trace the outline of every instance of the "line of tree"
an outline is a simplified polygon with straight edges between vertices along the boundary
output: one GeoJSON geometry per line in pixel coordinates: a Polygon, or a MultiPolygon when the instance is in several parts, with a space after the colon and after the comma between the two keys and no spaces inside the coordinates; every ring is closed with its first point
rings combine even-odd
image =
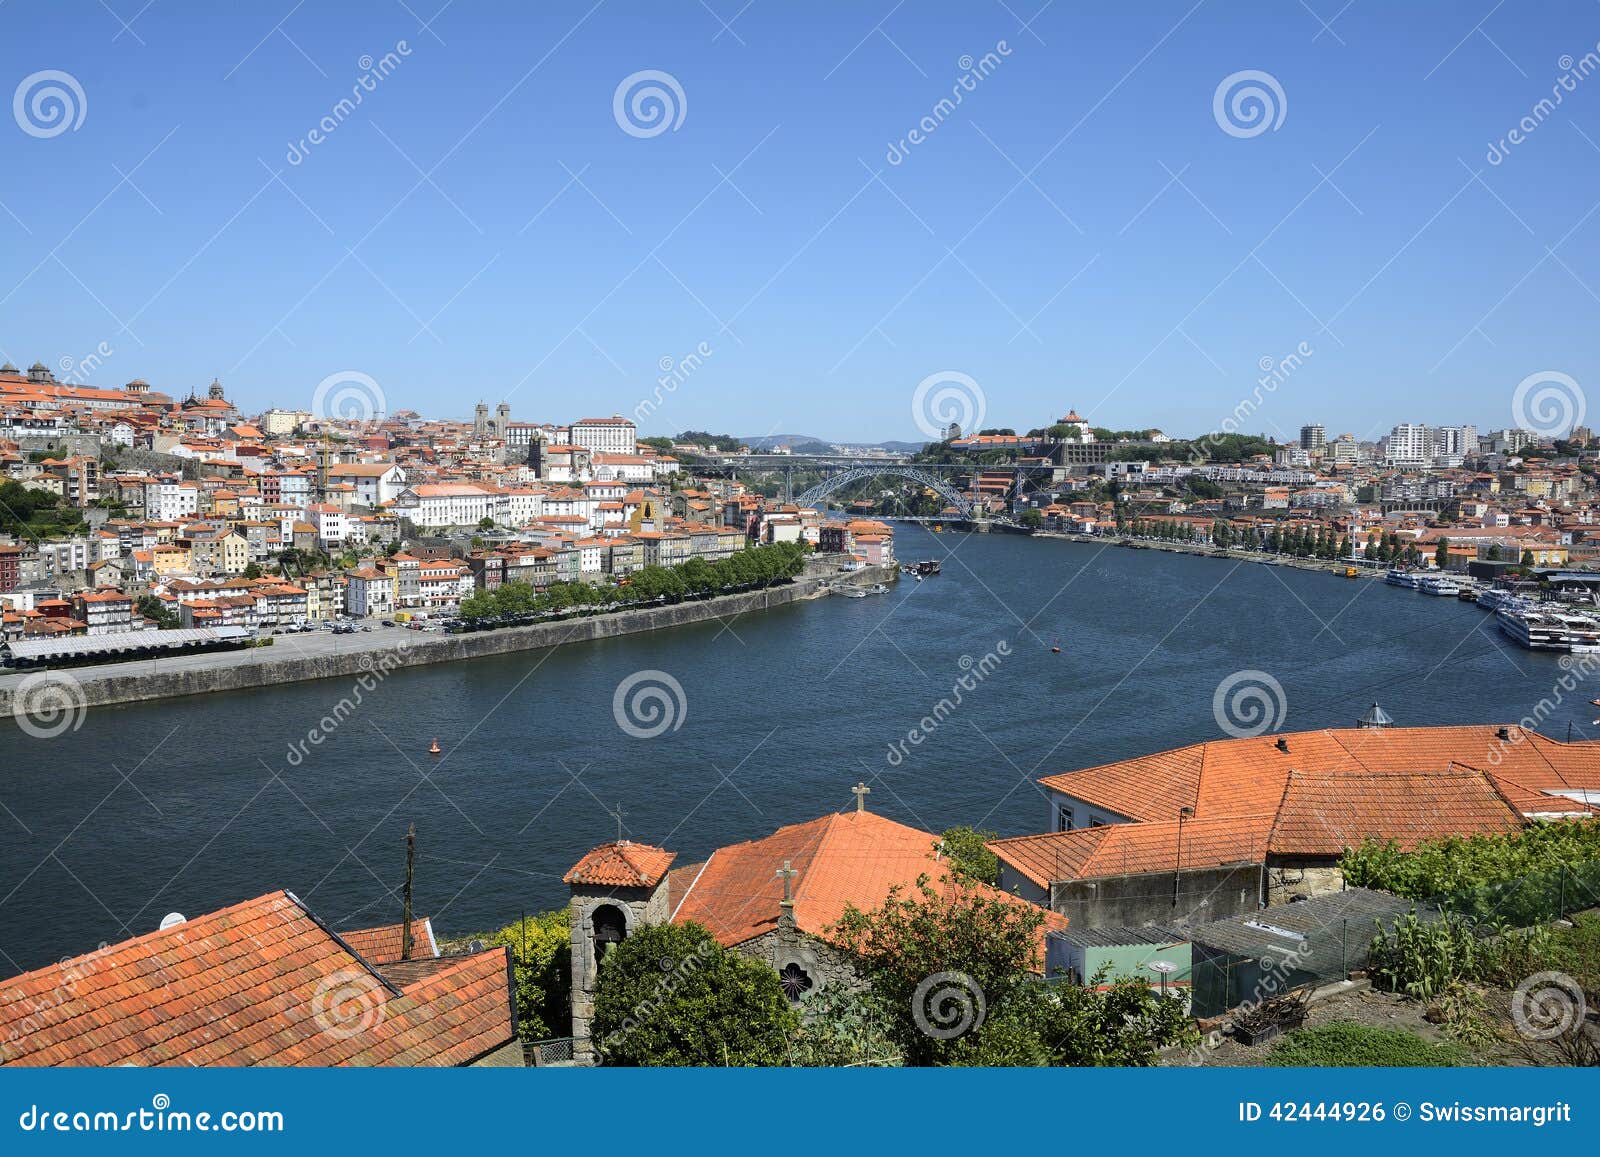
{"type": "Polygon", "coordinates": [[[726,559],[711,561],[696,558],[674,567],[647,566],[629,576],[617,585],[601,585],[584,581],[551,583],[541,590],[521,581],[507,582],[462,600],[460,615],[470,623],[505,617],[535,616],[584,608],[606,608],[698,597],[773,585],[796,577],[802,570],[809,547],[802,543],[775,543],[738,551],[726,559]]]}

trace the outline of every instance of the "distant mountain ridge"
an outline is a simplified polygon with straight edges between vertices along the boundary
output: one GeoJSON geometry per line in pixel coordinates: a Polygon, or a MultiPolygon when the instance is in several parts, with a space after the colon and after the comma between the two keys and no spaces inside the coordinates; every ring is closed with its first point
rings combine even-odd
{"type": "Polygon", "coordinates": [[[836,445],[880,449],[896,452],[907,453],[921,450],[926,443],[890,440],[875,442],[841,441],[804,434],[771,434],[756,436],[740,436],[739,440],[753,449],[768,449],[780,445],[799,447],[809,444],[836,445]]]}

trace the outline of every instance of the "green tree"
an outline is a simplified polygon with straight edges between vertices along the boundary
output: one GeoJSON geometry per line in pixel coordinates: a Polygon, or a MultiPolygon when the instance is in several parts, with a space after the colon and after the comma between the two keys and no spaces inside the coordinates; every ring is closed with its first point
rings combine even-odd
{"type": "Polygon", "coordinates": [[[160,599],[154,595],[146,594],[139,598],[136,605],[140,615],[155,622],[160,629],[172,629],[181,626],[181,620],[178,614],[167,609],[160,599]]]}
{"type": "Polygon", "coordinates": [[[492,517],[485,516],[478,521],[478,528],[481,530],[490,530],[494,528],[495,522],[492,517]]]}
{"type": "Polygon", "coordinates": [[[1019,524],[1031,530],[1037,530],[1042,528],[1045,520],[1042,511],[1035,507],[1029,507],[1023,511],[1019,517],[1019,524]]]}
{"type": "Polygon", "coordinates": [[[1519,565],[1525,568],[1530,568],[1536,565],[1534,556],[1531,549],[1524,548],[1522,552],[1519,565]]]}
{"type": "Polygon", "coordinates": [[[262,574],[260,566],[253,561],[248,563],[242,573],[242,577],[249,580],[259,579],[262,574]]]}
{"type": "Polygon", "coordinates": [[[571,933],[568,908],[538,914],[507,926],[493,933],[469,938],[481,940],[486,946],[504,945],[511,949],[520,1034],[523,1040],[534,1041],[571,1035],[570,978],[570,955],[571,933]]]}
{"type": "Polygon", "coordinates": [[[1449,538],[1441,537],[1438,541],[1434,557],[1435,564],[1439,570],[1448,570],[1449,552],[1449,538]]]}
{"type": "Polygon", "coordinates": [[[601,1064],[621,1066],[737,1066],[782,1064],[787,1060],[789,1043],[799,1028],[799,1018],[786,998],[775,973],[768,965],[723,948],[705,927],[689,922],[642,927],[609,950],[598,971],[592,1034],[601,1064]]]}
{"type": "Polygon", "coordinates": [[[999,869],[998,857],[985,845],[999,837],[994,831],[980,831],[964,825],[947,829],[940,836],[943,854],[948,860],[953,871],[962,878],[993,886],[998,883],[999,869]]]}

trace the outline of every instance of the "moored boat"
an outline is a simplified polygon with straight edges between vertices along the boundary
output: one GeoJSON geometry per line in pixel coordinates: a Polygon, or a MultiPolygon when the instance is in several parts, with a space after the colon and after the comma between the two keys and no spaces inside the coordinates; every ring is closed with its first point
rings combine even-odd
{"type": "Polygon", "coordinates": [[[1392,585],[1415,589],[1418,584],[1418,577],[1410,572],[1398,569],[1390,569],[1385,576],[1385,583],[1392,585]]]}

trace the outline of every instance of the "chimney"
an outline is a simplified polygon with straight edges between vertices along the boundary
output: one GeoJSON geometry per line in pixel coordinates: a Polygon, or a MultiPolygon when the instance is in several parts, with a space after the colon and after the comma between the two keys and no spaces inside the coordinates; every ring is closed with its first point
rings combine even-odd
{"type": "Polygon", "coordinates": [[[1275,745],[1278,751],[1285,753],[1289,753],[1289,747],[1287,739],[1281,736],[1276,741],[1275,745]]]}
{"type": "Polygon", "coordinates": [[[1495,732],[1499,740],[1508,742],[1511,738],[1510,732],[1508,727],[1502,726],[1495,732]]]}

